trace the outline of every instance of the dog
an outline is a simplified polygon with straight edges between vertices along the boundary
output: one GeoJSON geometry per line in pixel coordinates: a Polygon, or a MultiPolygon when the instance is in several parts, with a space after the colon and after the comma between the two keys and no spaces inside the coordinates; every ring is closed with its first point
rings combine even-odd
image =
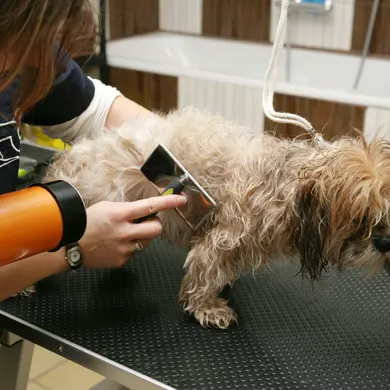
{"type": "Polygon", "coordinates": [[[347,268],[365,268],[372,273],[384,268],[389,271],[390,251],[390,142],[378,137],[369,142],[361,135],[340,137],[320,149],[309,139],[281,139],[269,133],[257,131],[206,111],[190,107],[147,118],[136,118],[94,140],[79,139],[68,152],[58,154],[47,170],[44,181],[63,180],[70,182],[78,189],[88,206],[100,201],[133,201],[156,195],[156,189],[141,173],[140,168],[158,144],[164,144],[218,204],[198,231],[193,232],[173,209],[159,214],[163,227],[163,237],[173,244],[185,246],[189,251],[184,266],[185,273],[179,293],[179,302],[184,311],[194,316],[201,326],[225,329],[238,320],[236,313],[219,294],[224,287],[232,286],[241,274],[270,264],[275,261],[300,259],[300,273],[314,282],[320,280],[324,271],[331,266],[341,271],[347,268]]]}

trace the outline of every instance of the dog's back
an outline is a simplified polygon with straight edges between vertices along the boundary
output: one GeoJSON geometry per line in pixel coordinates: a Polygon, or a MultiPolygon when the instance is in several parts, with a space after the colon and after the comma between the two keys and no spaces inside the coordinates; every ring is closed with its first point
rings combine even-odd
{"type": "MultiPolygon", "coordinates": [[[[136,118],[127,122],[119,128],[103,134],[96,140],[83,140],[76,143],[70,151],[59,155],[48,171],[44,181],[63,179],[75,185],[83,196],[87,206],[103,200],[118,201],[133,201],[156,195],[156,190],[140,172],[140,168],[159,143],[164,144],[209,194],[217,201],[218,205],[224,205],[223,210],[218,216],[219,223],[241,226],[248,233],[254,226],[250,220],[252,215],[260,215],[264,205],[256,199],[268,191],[270,196],[279,196],[274,190],[276,175],[284,174],[284,159],[276,154],[285,153],[282,149],[285,142],[273,137],[201,110],[186,108],[161,117],[136,118]]],[[[187,241],[193,233],[174,211],[161,213],[165,234],[172,242],[187,241]]]]}

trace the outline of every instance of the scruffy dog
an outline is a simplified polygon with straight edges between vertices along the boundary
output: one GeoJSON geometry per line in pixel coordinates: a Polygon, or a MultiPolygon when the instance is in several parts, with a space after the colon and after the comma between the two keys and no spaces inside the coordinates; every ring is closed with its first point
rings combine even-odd
{"type": "MultiPolygon", "coordinates": [[[[202,326],[226,328],[236,319],[236,314],[218,294],[227,285],[232,285],[242,272],[259,268],[273,260],[300,258],[301,272],[312,280],[318,280],[326,267],[332,265],[339,269],[365,267],[373,271],[388,267],[390,256],[390,232],[389,217],[390,195],[390,143],[380,138],[368,143],[361,137],[347,137],[336,140],[322,150],[315,147],[312,141],[279,139],[216,116],[190,108],[149,119],[136,119],[125,124],[116,131],[108,132],[96,140],[80,140],[70,151],[60,154],[48,170],[45,181],[60,179],[70,182],[79,190],[88,205],[104,200],[119,201],[132,201],[156,195],[156,190],[140,171],[140,167],[159,143],[164,144],[217,202],[217,207],[199,231],[194,234],[174,211],[161,213],[165,236],[171,243],[188,245],[189,252],[185,264],[186,273],[180,291],[180,301],[185,311],[192,314],[202,326]]],[[[192,207],[190,199],[186,207],[192,207]]]]}

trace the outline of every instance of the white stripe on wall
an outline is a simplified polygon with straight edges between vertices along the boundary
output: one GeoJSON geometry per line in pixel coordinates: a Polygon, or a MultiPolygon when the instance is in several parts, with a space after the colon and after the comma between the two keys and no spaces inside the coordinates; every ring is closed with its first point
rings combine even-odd
{"type": "MultiPolygon", "coordinates": [[[[315,15],[307,12],[302,12],[291,11],[288,21],[287,27],[286,42],[295,45],[325,49],[344,50],[348,51],[351,49],[355,6],[355,0],[333,0],[333,8],[329,13],[315,15]]],[[[272,0],[270,31],[270,36],[271,42],[273,42],[280,13],[280,7],[276,5],[276,0],[272,0]]]]}
{"type": "Polygon", "coordinates": [[[203,0],[159,0],[159,27],[161,30],[192,34],[202,34],[202,22],[203,0]]]}
{"type": "Polygon", "coordinates": [[[364,133],[367,139],[370,140],[377,135],[385,138],[390,141],[390,110],[371,107],[368,107],[366,110],[364,124],[364,133]]]}
{"type": "Polygon", "coordinates": [[[262,132],[264,125],[264,117],[262,109],[262,91],[258,88],[253,88],[237,85],[185,77],[179,77],[178,96],[178,107],[183,108],[187,106],[194,106],[198,108],[209,110],[213,113],[219,114],[242,125],[249,126],[255,130],[262,132]]]}
{"type": "Polygon", "coordinates": [[[161,30],[184,33],[201,34],[202,30],[202,20],[203,0],[159,0],[159,27],[161,30]]]}

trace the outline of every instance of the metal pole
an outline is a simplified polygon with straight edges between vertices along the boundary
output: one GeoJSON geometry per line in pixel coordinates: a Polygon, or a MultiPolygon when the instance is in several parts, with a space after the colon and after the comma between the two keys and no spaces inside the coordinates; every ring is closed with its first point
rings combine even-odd
{"type": "Polygon", "coordinates": [[[369,50],[372,38],[373,32],[375,26],[376,18],[380,2],[380,0],[374,0],[372,7],[369,24],[363,48],[362,55],[359,67],[353,88],[356,90],[360,81],[364,66],[365,61],[368,55],[369,50]]]}
{"type": "Polygon", "coordinates": [[[28,383],[31,364],[34,349],[34,345],[30,342],[10,333],[3,329],[0,339],[0,376],[1,390],[26,390],[28,383]]]}
{"type": "Polygon", "coordinates": [[[100,34],[100,55],[102,62],[99,67],[100,71],[100,80],[105,84],[109,84],[109,68],[107,62],[106,43],[107,45],[106,30],[106,0],[100,0],[100,29],[101,27],[100,34]]]}

